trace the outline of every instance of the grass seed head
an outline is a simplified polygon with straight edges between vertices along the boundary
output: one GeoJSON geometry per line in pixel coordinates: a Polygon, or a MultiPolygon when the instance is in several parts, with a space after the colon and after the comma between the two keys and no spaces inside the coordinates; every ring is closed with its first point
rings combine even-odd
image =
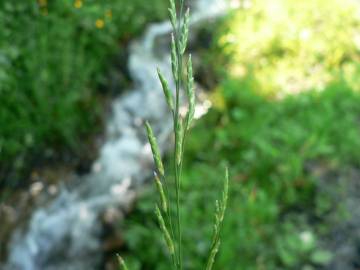
{"type": "Polygon", "coordinates": [[[176,26],[177,21],[176,6],[174,0],[170,0],[170,9],[169,7],[168,11],[169,9],[170,21],[174,29],[176,26]]]}
{"type": "Polygon", "coordinates": [[[145,124],[147,132],[148,140],[150,144],[155,164],[158,171],[161,176],[164,176],[165,172],[164,171],[164,167],[162,162],[160,153],[156,139],[154,135],[151,127],[149,123],[147,121],[145,124]]]}
{"type": "Polygon", "coordinates": [[[173,111],[174,109],[173,97],[167,81],[161,73],[159,69],[157,70],[159,79],[161,83],[165,98],[168,105],[171,110],[173,111]]]}
{"type": "Polygon", "coordinates": [[[179,60],[177,55],[176,44],[174,34],[172,34],[171,37],[171,57],[172,71],[174,78],[175,81],[177,82],[179,78],[178,77],[178,62],[179,60]]]}
{"type": "Polygon", "coordinates": [[[172,239],[166,227],[164,219],[158,206],[156,206],[155,213],[158,219],[159,225],[164,237],[166,243],[170,254],[172,255],[176,252],[175,251],[174,245],[172,239]]]}
{"type": "Polygon", "coordinates": [[[175,148],[175,156],[177,165],[179,165],[181,163],[182,155],[183,137],[183,126],[182,119],[180,116],[177,122],[176,131],[175,137],[176,135],[177,139],[177,140],[175,148]]]}
{"type": "Polygon", "coordinates": [[[163,187],[163,186],[159,177],[156,173],[155,171],[154,173],[155,181],[160,197],[161,206],[164,213],[167,213],[168,209],[167,200],[163,187]]]}
{"type": "Polygon", "coordinates": [[[211,270],[214,264],[216,255],[217,255],[220,245],[220,240],[218,240],[213,246],[210,252],[210,254],[206,268],[206,270],[211,270]]]}
{"type": "Polygon", "coordinates": [[[194,82],[192,64],[192,60],[191,55],[189,55],[189,59],[187,65],[187,78],[186,89],[188,100],[189,106],[187,116],[187,127],[186,127],[188,130],[193,119],[195,112],[195,99],[194,82]]]}
{"type": "Polygon", "coordinates": [[[180,44],[180,50],[181,54],[184,54],[187,46],[189,29],[190,11],[189,7],[186,11],[184,18],[184,20],[182,26],[180,44]]]}

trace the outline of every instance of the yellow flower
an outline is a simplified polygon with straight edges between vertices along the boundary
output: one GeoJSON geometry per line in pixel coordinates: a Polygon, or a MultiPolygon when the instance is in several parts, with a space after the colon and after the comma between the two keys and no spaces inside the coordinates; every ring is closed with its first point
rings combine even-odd
{"type": "Polygon", "coordinates": [[[38,0],[38,4],[42,7],[48,6],[47,5],[47,0],[38,0]]]}
{"type": "Polygon", "coordinates": [[[107,10],[105,14],[106,16],[107,17],[111,19],[112,17],[112,12],[109,8],[109,10],[107,10]]]}
{"type": "Polygon", "coordinates": [[[98,29],[102,29],[103,28],[105,24],[104,20],[100,19],[97,19],[95,23],[95,25],[98,29]]]}
{"type": "Polygon", "coordinates": [[[78,9],[82,7],[83,4],[81,0],[76,0],[74,3],[74,7],[78,9]]]}

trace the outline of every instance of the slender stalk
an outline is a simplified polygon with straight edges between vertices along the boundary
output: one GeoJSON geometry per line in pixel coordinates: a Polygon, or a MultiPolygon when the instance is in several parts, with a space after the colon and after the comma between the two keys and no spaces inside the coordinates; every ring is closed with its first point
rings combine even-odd
{"type": "Polygon", "coordinates": [[[183,137],[181,133],[176,131],[182,123],[179,122],[182,121],[179,111],[180,107],[180,90],[183,84],[183,70],[182,66],[183,58],[181,51],[180,45],[182,22],[183,17],[184,1],[180,0],[180,10],[176,26],[174,25],[175,46],[177,62],[176,60],[177,69],[174,71],[178,73],[174,75],[176,87],[175,106],[174,120],[175,140],[174,152],[180,151],[180,153],[176,153],[181,156],[177,158],[175,153],[174,163],[176,198],[176,215],[177,223],[178,265],[178,269],[182,270],[182,239],[181,216],[180,208],[181,192],[181,172],[182,168],[181,164],[178,160],[182,161],[183,145],[183,137]],[[181,145],[180,149],[177,148],[180,143],[181,145]]]}

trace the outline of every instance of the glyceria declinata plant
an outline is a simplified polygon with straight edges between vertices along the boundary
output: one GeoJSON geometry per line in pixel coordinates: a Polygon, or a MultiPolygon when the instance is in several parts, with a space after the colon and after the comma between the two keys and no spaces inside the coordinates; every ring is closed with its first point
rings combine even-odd
{"type": "MultiPolygon", "coordinates": [[[[185,142],[186,137],[194,117],[195,109],[195,93],[191,54],[186,58],[185,53],[188,41],[190,14],[189,8],[185,9],[184,0],[178,0],[177,5],[174,0],[170,0],[170,6],[169,10],[170,20],[173,30],[171,37],[171,59],[172,73],[175,84],[175,97],[170,89],[169,84],[159,69],[157,70],[159,79],[161,83],[165,99],[173,118],[173,131],[175,140],[174,145],[174,182],[170,184],[168,176],[165,171],[156,139],[149,123],[145,123],[148,139],[151,149],[156,169],[154,173],[154,179],[157,189],[159,197],[159,202],[154,210],[171,259],[172,270],[183,270],[183,258],[181,210],[181,185],[183,158],[185,142]],[[180,115],[181,98],[180,93],[181,89],[185,89],[187,100],[187,112],[185,116],[180,115]],[[169,190],[172,186],[175,190],[169,190]]],[[[211,270],[213,266],[220,244],[220,233],[225,213],[228,197],[228,188],[229,182],[228,171],[226,168],[224,180],[224,186],[221,199],[216,201],[215,217],[215,221],[209,253],[206,265],[204,265],[204,270],[211,270]]],[[[118,256],[119,264],[123,270],[128,269],[123,259],[118,256]]]]}

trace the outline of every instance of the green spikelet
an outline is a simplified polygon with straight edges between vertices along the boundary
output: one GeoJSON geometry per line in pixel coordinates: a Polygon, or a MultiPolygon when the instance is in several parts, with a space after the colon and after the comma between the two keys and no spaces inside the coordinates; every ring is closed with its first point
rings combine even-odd
{"type": "Polygon", "coordinates": [[[194,82],[192,64],[192,59],[190,54],[187,66],[187,78],[186,89],[188,100],[189,105],[186,122],[186,129],[189,129],[195,113],[195,99],[194,82]]]}
{"type": "Polygon", "coordinates": [[[210,254],[206,268],[206,270],[211,270],[215,261],[215,258],[218,252],[220,245],[220,241],[221,240],[217,241],[210,253],[210,254]]]}
{"type": "Polygon", "coordinates": [[[215,221],[213,233],[213,237],[210,252],[207,263],[206,270],[211,270],[213,266],[216,255],[219,249],[220,243],[220,233],[227,205],[228,198],[229,178],[228,170],[226,167],[225,173],[224,184],[221,201],[216,200],[216,205],[215,203],[216,208],[215,213],[215,221]]]}
{"type": "Polygon", "coordinates": [[[167,81],[161,73],[159,69],[157,71],[159,79],[161,83],[165,98],[168,105],[171,110],[173,111],[174,109],[173,97],[169,88],[168,82],[167,81]]]}
{"type": "Polygon", "coordinates": [[[156,206],[155,213],[158,219],[159,225],[163,235],[168,248],[169,252],[172,256],[175,254],[175,250],[173,242],[169,233],[166,227],[165,222],[162,215],[160,210],[158,206],[156,206]]]}
{"type": "Polygon", "coordinates": [[[186,11],[184,18],[184,19],[181,31],[180,48],[180,53],[183,54],[184,54],[187,46],[189,29],[190,11],[189,7],[186,11]]]}
{"type": "Polygon", "coordinates": [[[163,187],[163,186],[160,179],[156,173],[154,173],[155,181],[160,197],[161,206],[164,213],[167,213],[168,209],[167,200],[163,187]]]}
{"type": "Polygon", "coordinates": [[[125,262],[122,257],[118,254],[117,255],[118,262],[120,266],[120,270],[128,270],[128,269],[125,262]]]}
{"type": "Polygon", "coordinates": [[[168,9],[169,11],[170,21],[174,29],[176,27],[177,19],[176,10],[176,6],[174,0],[170,0],[170,8],[168,9]]]}
{"type": "Polygon", "coordinates": [[[229,175],[228,168],[226,168],[225,171],[224,185],[223,189],[222,204],[221,221],[222,222],[224,218],[227,206],[228,199],[229,181],[229,175]]]}
{"type": "Polygon", "coordinates": [[[181,117],[180,116],[177,122],[176,131],[177,140],[175,148],[175,156],[177,165],[179,165],[181,163],[182,155],[183,135],[183,125],[181,117]]]}
{"type": "Polygon", "coordinates": [[[164,176],[164,169],[163,164],[161,158],[160,152],[154,135],[150,125],[147,121],[145,124],[147,132],[148,138],[152,151],[153,157],[156,167],[158,171],[161,176],[164,176]]]}
{"type": "Polygon", "coordinates": [[[176,51],[176,45],[174,35],[173,33],[171,36],[171,57],[172,71],[174,79],[177,83],[178,79],[178,57],[176,51]]]}

